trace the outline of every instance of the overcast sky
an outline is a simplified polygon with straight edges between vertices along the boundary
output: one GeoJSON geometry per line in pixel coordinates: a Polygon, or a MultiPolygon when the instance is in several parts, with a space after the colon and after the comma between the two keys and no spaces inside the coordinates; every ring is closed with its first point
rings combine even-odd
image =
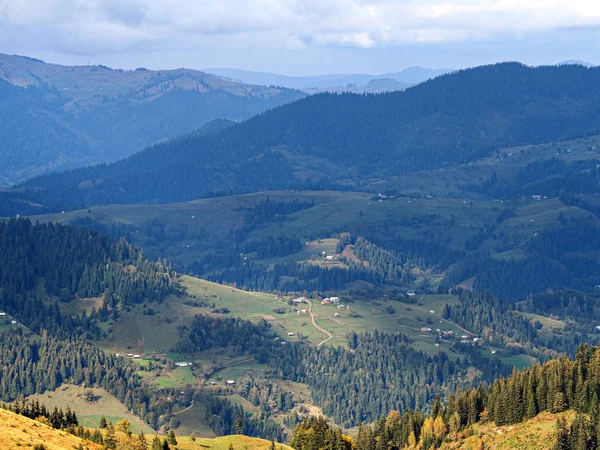
{"type": "Polygon", "coordinates": [[[415,65],[437,68],[458,68],[506,60],[518,60],[530,64],[549,64],[568,59],[582,60],[600,64],[600,0],[0,0],[0,53],[23,54],[62,64],[103,64],[118,68],[188,68],[230,67],[295,75],[334,73],[384,73],[415,65]]]}

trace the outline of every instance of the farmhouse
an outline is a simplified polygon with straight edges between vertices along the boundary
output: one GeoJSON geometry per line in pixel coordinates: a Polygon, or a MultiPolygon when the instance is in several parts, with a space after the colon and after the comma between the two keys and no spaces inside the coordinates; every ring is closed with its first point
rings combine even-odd
{"type": "Polygon", "coordinates": [[[418,330],[421,332],[431,332],[432,330],[431,328],[427,327],[422,327],[418,330]]]}
{"type": "Polygon", "coordinates": [[[192,363],[190,362],[176,362],[175,365],[177,367],[187,367],[192,366],[192,363]]]}
{"type": "Polygon", "coordinates": [[[298,303],[296,304],[305,303],[307,302],[307,299],[304,297],[300,297],[292,300],[293,303],[298,303]]]}
{"type": "Polygon", "coordinates": [[[294,333],[293,332],[289,332],[288,331],[287,336],[294,336],[294,333]]]}
{"type": "Polygon", "coordinates": [[[335,314],[334,312],[334,317],[336,317],[337,318],[342,316],[340,314],[336,312],[335,314]]]}
{"type": "Polygon", "coordinates": [[[133,354],[133,358],[136,359],[142,358],[141,357],[141,355],[139,354],[133,354]]]}
{"type": "Polygon", "coordinates": [[[340,301],[339,297],[333,296],[329,298],[332,301],[330,302],[336,303],[340,301]]]}
{"type": "Polygon", "coordinates": [[[336,258],[332,255],[327,255],[326,258],[327,261],[332,261],[336,258]]]}
{"type": "Polygon", "coordinates": [[[233,380],[227,380],[226,384],[230,386],[235,385],[235,381],[233,380]]]}
{"type": "Polygon", "coordinates": [[[5,317],[6,315],[6,313],[4,312],[0,312],[0,317],[5,317]]]}
{"type": "Polygon", "coordinates": [[[415,291],[414,290],[410,290],[408,291],[407,292],[407,296],[411,297],[416,295],[415,291]]]}
{"type": "Polygon", "coordinates": [[[332,304],[332,301],[328,298],[326,298],[321,301],[322,306],[323,305],[328,305],[332,304]]]}
{"type": "Polygon", "coordinates": [[[11,324],[17,324],[17,321],[15,320],[11,320],[11,324]]]}

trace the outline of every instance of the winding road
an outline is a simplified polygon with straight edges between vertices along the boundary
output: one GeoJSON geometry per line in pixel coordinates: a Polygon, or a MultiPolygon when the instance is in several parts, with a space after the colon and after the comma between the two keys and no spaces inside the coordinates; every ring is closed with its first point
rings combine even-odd
{"type": "Polygon", "coordinates": [[[190,406],[180,411],[173,413],[172,412],[172,416],[174,416],[182,413],[190,409],[194,406],[194,400],[192,400],[190,406]]]}
{"type": "Polygon", "coordinates": [[[328,336],[327,338],[317,344],[317,347],[320,346],[331,339],[332,339],[333,335],[332,333],[318,325],[315,320],[315,317],[312,311],[312,302],[307,299],[307,303],[309,304],[309,308],[308,312],[311,318],[312,323],[315,328],[328,336]]]}

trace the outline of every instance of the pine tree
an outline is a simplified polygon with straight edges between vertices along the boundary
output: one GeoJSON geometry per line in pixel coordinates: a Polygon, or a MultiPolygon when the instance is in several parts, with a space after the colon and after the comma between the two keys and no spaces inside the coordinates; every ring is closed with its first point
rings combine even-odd
{"type": "Polygon", "coordinates": [[[569,434],[567,429],[566,422],[564,418],[558,418],[556,424],[556,442],[552,450],[569,450],[569,434]]]}
{"type": "Polygon", "coordinates": [[[151,450],[162,450],[163,448],[162,442],[159,436],[157,435],[155,435],[153,439],[152,444],[151,450]]]}
{"type": "Polygon", "coordinates": [[[106,435],[104,439],[104,444],[106,448],[112,450],[112,449],[116,449],[117,441],[115,433],[115,429],[112,423],[113,422],[109,422],[107,426],[107,430],[106,435]]]}
{"type": "Polygon", "coordinates": [[[171,429],[168,434],[167,437],[168,444],[177,445],[177,440],[174,431],[171,429]]]}

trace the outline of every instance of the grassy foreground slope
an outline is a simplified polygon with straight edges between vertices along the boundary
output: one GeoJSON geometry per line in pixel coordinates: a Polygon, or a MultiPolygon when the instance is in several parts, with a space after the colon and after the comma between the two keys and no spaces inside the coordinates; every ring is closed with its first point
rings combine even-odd
{"type": "Polygon", "coordinates": [[[498,427],[493,423],[482,423],[474,426],[468,431],[472,432],[472,437],[464,437],[452,443],[444,444],[440,449],[467,450],[479,449],[494,450],[547,450],[552,448],[556,440],[556,422],[558,418],[565,418],[568,424],[572,421],[575,414],[571,411],[558,414],[544,412],[530,420],[518,424],[498,427]]]}
{"type": "MultiPolygon", "coordinates": [[[[102,446],[79,438],[64,431],[55,429],[39,422],[0,408],[0,447],[4,450],[11,450],[21,448],[32,448],[43,445],[46,450],[61,450],[77,448],[80,444],[90,450],[100,450],[102,446]]],[[[185,436],[177,436],[177,448],[183,450],[199,449],[226,450],[232,446],[237,449],[252,450],[266,450],[270,448],[271,442],[265,439],[253,438],[242,435],[232,435],[213,439],[201,438],[195,439],[185,436]]],[[[292,450],[289,446],[277,443],[276,448],[280,450],[292,450]]],[[[153,436],[146,434],[148,445],[152,440],[153,436]]],[[[122,439],[124,435],[117,433],[117,438],[122,439]]],[[[105,412],[100,409],[100,413],[105,412]]]]}
{"type": "Polygon", "coordinates": [[[123,419],[128,419],[131,423],[131,428],[134,433],[138,433],[142,431],[147,434],[155,431],[138,417],[130,412],[118,399],[101,388],[87,388],[85,391],[90,391],[96,396],[97,400],[91,403],[84,401],[84,388],[72,385],[65,384],[55,391],[48,391],[43,394],[31,396],[30,400],[36,399],[42,404],[61,409],[65,409],[69,407],[76,412],[80,424],[85,427],[94,428],[98,427],[102,415],[104,415],[106,419],[114,424],[123,419]]]}
{"type": "Polygon", "coordinates": [[[0,409],[0,445],[2,449],[31,448],[37,445],[44,445],[47,450],[60,450],[76,448],[80,444],[84,445],[91,450],[101,449],[101,446],[81,439],[66,432],[58,430],[38,422],[2,409],[0,409]]]}

